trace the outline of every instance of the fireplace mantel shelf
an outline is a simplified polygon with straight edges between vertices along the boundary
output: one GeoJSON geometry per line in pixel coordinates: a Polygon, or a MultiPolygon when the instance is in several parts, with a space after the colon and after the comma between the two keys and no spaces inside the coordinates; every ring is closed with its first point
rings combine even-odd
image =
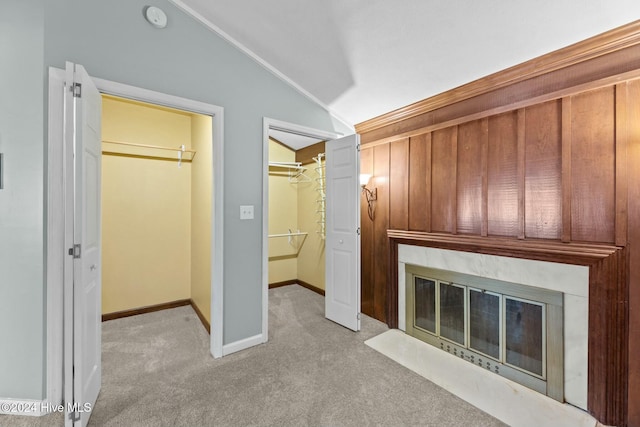
{"type": "Polygon", "coordinates": [[[560,262],[572,264],[591,264],[610,256],[622,248],[611,245],[576,243],[569,243],[496,237],[486,237],[466,235],[455,235],[440,233],[432,233],[389,229],[386,235],[398,243],[402,243],[425,246],[432,246],[446,249],[520,258],[533,259],[552,262],[560,262]]]}

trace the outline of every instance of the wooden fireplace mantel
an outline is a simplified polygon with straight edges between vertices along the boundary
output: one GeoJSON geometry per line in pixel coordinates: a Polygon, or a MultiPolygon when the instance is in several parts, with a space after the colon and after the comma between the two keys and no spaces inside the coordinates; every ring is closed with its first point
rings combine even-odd
{"type": "Polygon", "coordinates": [[[628,252],[627,248],[608,245],[573,243],[493,237],[485,237],[399,230],[388,230],[390,263],[388,282],[388,325],[393,328],[398,328],[398,245],[403,244],[534,260],[587,266],[589,270],[589,324],[588,347],[588,411],[601,422],[610,425],[624,425],[626,417],[628,369],[628,281],[627,274],[628,252]]]}

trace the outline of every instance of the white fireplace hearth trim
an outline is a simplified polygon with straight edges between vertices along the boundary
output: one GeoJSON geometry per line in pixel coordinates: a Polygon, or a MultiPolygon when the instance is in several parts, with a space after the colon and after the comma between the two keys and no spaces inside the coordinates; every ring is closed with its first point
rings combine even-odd
{"type": "Polygon", "coordinates": [[[571,405],[558,402],[548,397],[470,363],[460,361],[459,358],[421,341],[401,331],[393,329],[367,340],[365,344],[478,408],[511,426],[524,427],[554,426],[589,427],[601,426],[596,419],[587,413],[571,405]]]}
{"type": "MultiPolygon", "coordinates": [[[[490,255],[401,244],[398,248],[398,329],[406,331],[405,264],[410,264],[484,277],[562,292],[564,296],[564,390],[566,402],[585,410],[587,406],[588,338],[588,267],[490,255]]],[[[459,365],[471,364],[461,360],[456,360],[459,365]]],[[[545,399],[553,400],[545,396],[539,395],[545,399]]]]}

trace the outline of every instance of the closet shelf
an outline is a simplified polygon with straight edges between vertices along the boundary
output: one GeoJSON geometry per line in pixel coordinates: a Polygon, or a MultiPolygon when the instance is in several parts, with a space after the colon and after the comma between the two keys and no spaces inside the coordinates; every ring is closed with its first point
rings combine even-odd
{"type": "Polygon", "coordinates": [[[291,183],[295,183],[308,182],[312,180],[304,173],[307,169],[299,162],[288,162],[270,161],[269,163],[270,173],[277,175],[284,173],[286,173],[291,183]]]}
{"type": "Polygon", "coordinates": [[[269,248],[270,257],[273,257],[272,250],[279,254],[278,256],[298,256],[302,246],[307,239],[308,233],[297,230],[297,232],[290,230],[289,228],[288,233],[274,234],[267,235],[270,238],[277,238],[286,237],[288,238],[287,242],[290,247],[285,247],[282,240],[277,240],[273,244],[269,242],[270,250],[269,248]]]}
{"type": "Polygon", "coordinates": [[[268,235],[269,238],[286,237],[299,236],[304,235],[308,235],[308,233],[306,232],[301,232],[297,231],[299,232],[293,232],[278,234],[272,234],[268,235]]]}
{"type": "Polygon", "coordinates": [[[149,158],[169,160],[180,162],[191,162],[196,155],[196,151],[182,148],[185,146],[180,146],[173,148],[162,146],[151,145],[109,140],[102,140],[102,154],[130,157],[149,158]]]}

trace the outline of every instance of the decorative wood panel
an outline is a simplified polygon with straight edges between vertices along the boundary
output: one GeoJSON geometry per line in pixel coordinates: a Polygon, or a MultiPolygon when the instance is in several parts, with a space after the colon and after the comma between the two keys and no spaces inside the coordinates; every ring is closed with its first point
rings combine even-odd
{"type": "Polygon", "coordinates": [[[463,124],[458,127],[457,172],[457,232],[463,234],[481,234],[483,222],[483,202],[484,198],[483,179],[486,175],[488,139],[488,124],[486,119],[482,119],[463,124]]]}
{"type": "Polygon", "coordinates": [[[627,125],[629,121],[629,117],[627,113],[629,100],[628,97],[628,85],[626,82],[615,86],[615,175],[615,243],[620,246],[624,246],[627,244],[628,224],[628,219],[627,215],[628,207],[628,177],[627,154],[627,147],[629,136],[629,131],[627,125]]]}
{"type": "Polygon", "coordinates": [[[390,144],[390,164],[394,166],[389,171],[389,227],[395,229],[408,229],[409,191],[409,137],[390,144]]]}
{"type": "Polygon", "coordinates": [[[431,231],[430,221],[431,215],[430,209],[431,193],[431,154],[432,150],[431,133],[427,133],[415,137],[411,137],[409,143],[409,229],[419,231],[431,231]]]}
{"type": "Polygon", "coordinates": [[[571,97],[565,97],[561,99],[562,111],[562,188],[562,225],[561,240],[564,242],[571,242],[571,216],[572,212],[571,205],[572,196],[571,191],[572,187],[571,180],[572,176],[571,167],[571,143],[572,139],[571,112],[571,97]]]}
{"type": "MultiPolygon", "coordinates": [[[[375,283],[373,273],[373,265],[375,264],[374,251],[374,229],[373,222],[368,218],[366,197],[362,194],[360,198],[361,222],[361,312],[369,316],[374,317],[374,291],[375,283]]],[[[373,155],[374,152],[372,148],[360,150],[360,172],[373,175],[374,170],[373,165],[373,155]]]]}
{"type": "Polygon", "coordinates": [[[374,249],[373,280],[374,285],[373,292],[373,317],[381,321],[386,322],[387,286],[387,278],[389,263],[389,243],[386,237],[386,231],[389,227],[389,168],[390,152],[389,145],[383,145],[374,147],[373,161],[374,165],[372,183],[377,189],[377,198],[375,211],[374,230],[374,249]]]}
{"type": "Polygon", "coordinates": [[[433,132],[432,137],[432,170],[431,227],[433,231],[455,233],[456,229],[456,215],[457,211],[456,204],[457,199],[456,194],[457,146],[457,127],[452,127],[433,132]]]}
{"type": "Polygon", "coordinates": [[[489,146],[488,167],[488,234],[499,236],[518,236],[519,232],[518,225],[518,197],[517,152],[517,112],[509,112],[489,118],[488,133],[489,146]]]}
{"type": "Polygon", "coordinates": [[[561,131],[561,102],[557,100],[525,108],[525,236],[529,238],[548,239],[561,239],[562,227],[562,154],[561,131]]]}
{"type": "Polygon", "coordinates": [[[571,241],[608,242],[614,243],[615,205],[615,140],[614,89],[609,87],[573,96],[571,103],[571,241]]]}
{"type": "Polygon", "coordinates": [[[590,268],[589,277],[589,313],[588,390],[588,409],[607,425],[625,425],[627,410],[627,388],[628,384],[627,369],[628,342],[627,337],[628,330],[627,305],[627,255],[625,250],[620,250],[610,256],[601,260],[590,268]]]}
{"type": "Polygon", "coordinates": [[[626,116],[631,119],[626,122],[625,126],[628,137],[627,144],[628,184],[628,224],[629,270],[629,331],[628,336],[630,337],[628,351],[629,375],[628,398],[628,413],[629,425],[635,427],[640,426],[640,395],[640,343],[640,249],[640,218],[640,89],[640,81],[628,82],[626,98],[627,103],[626,116]]]}

